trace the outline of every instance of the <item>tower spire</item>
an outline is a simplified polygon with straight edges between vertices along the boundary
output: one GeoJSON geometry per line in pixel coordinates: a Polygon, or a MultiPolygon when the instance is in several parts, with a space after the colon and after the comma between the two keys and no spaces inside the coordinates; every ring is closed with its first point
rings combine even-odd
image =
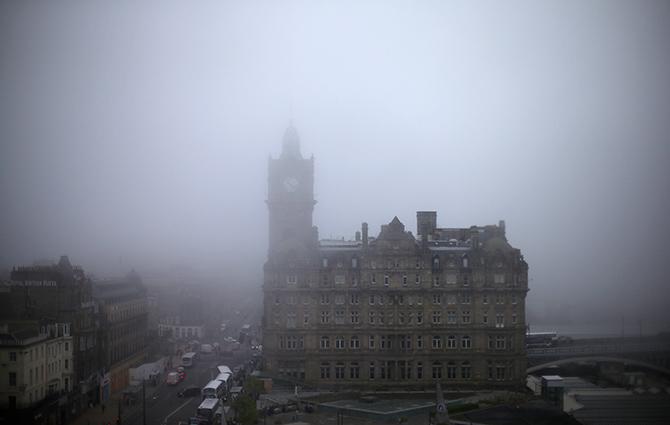
{"type": "Polygon", "coordinates": [[[302,156],[300,152],[300,142],[298,134],[296,129],[293,125],[292,120],[291,120],[284,134],[283,141],[281,157],[282,159],[289,158],[302,159],[302,156]]]}

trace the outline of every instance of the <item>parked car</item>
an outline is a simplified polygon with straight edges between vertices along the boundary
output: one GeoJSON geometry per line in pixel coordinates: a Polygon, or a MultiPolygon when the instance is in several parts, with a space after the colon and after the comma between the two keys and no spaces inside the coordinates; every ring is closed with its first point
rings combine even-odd
{"type": "Polygon", "coordinates": [[[193,397],[198,396],[201,394],[201,390],[199,387],[195,386],[188,386],[177,393],[178,398],[179,397],[193,397]]]}

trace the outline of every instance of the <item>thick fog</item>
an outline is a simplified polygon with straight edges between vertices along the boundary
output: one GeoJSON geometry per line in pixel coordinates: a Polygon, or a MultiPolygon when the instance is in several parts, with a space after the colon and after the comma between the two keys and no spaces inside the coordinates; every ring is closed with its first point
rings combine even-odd
{"type": "Polygon", "coordinates": [[[322,238],[351,238],[366,220],[373,235],[396,215],[415,232],[415,210],[437,210],[439,227],[493,224],[506,219],[508,240],[522,251],[531,268],[528,307],[531,319],[554,323],[582,320],[668,324],[670,237],[670,4],[666,1],[526,1],[510,2],[269,1],[265,2],[42,2],[4,1],[0,6],[0,268],[66,255],[92,273],[105,276],[134,268],[145,273],[185,266],[232,284],[260,286],[267,245],[267,157],[279,153],[283,132],[292,120],[300,136],[303,156],[315,155],[316,222],[322,238]]]}

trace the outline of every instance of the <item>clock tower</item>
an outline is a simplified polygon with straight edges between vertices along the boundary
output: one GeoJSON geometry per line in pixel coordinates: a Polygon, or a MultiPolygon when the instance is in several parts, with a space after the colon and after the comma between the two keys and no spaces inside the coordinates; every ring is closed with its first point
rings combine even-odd
{"type": "Polygon", "coordinates": [[[269,210],[269,257],[288,255],[302,256],[316,247],[316,233],[313,228],[312,215],[315,203],[313,187],[314,171],[314,158],[304,159],[300,152],[300,144],[297,132],[293,126],[289,126],[284,135],[281,156],[277,159],[270,158],[268,166],[268,196],[267,203],[269,210]]]}

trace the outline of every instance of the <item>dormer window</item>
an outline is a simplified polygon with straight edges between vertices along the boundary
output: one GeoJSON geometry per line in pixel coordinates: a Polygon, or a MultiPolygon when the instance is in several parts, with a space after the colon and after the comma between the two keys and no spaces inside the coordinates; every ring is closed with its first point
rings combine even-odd
{"type": "Polygon", "coordinates": [[[323,268],[327,268],[328,266],[328,258],[323,258],[322,261],[322,266],[323,268]]]}

